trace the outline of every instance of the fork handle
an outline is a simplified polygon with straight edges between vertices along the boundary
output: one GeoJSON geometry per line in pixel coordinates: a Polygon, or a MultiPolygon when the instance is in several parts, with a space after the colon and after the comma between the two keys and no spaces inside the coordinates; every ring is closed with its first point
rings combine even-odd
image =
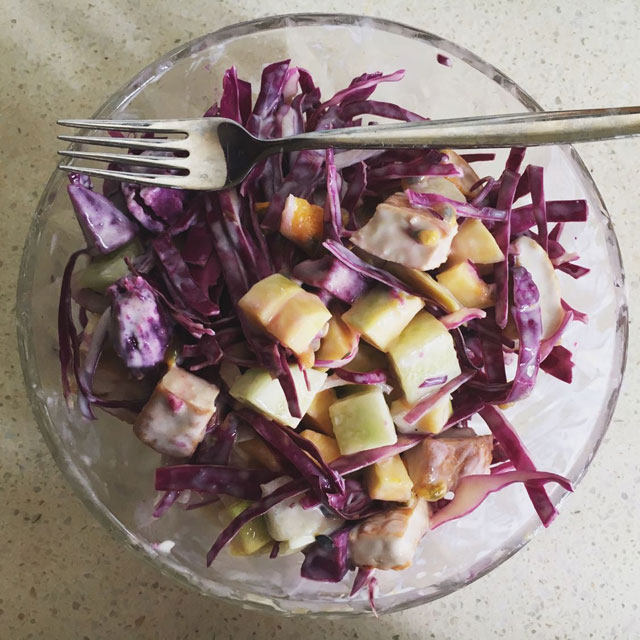
{"type": "Polygon", "coordinates": [[[353,149],[406,147],[465,148],[493,148],[585,142],[624,137],[640,134],[640,106],[614,108],[522,113],[453,119],[385,124],[311,132],[271,141],[283,151],[292,151],[311,148],[320,149],[330,147],[353,149]]]}

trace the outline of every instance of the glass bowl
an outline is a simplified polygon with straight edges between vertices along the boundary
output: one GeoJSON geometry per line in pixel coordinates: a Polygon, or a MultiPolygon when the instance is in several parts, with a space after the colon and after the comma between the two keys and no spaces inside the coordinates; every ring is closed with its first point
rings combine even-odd
{"type": "MultiPolygon", "coordinates": [[[[356,614],[369,610],[364,594],[349,600],[348,585],[311,582],[299,579],[300,554],[271,561],[265,558],[234,558],[224,552],[209,570],[205,565],[205,553],[216,535],[217,525],[206,509],[187,512],[174,508],[158,521],[152,518],[154,470],[160,457],[137,441],[129,426],[101,413],[98,422],[86,423],[65,405],[60,393],[55,319],[61,274],[69,254],[84,243],[65,193],[66,176],[55,170],[44,191],[25,245],[19,280],[17,305],[19,346],[26,385],[38,426],[63,473],[86,505],[113,534],[164,573],[206,594],[250,607],[275,610],[285,614],[308,613],[356,614]]],[[[541,110],[531,97],[500,72],[470,52],[439,37],[390,21],[346,15],[292,15],[266,18],[235,25],[197,39],[165,55],[138,74],[94,114],[101,118],[163,118],[200,116],[219,94],[223,70],[232,65],[256,87],[263,64],[286,57],[311,71],[325,97],[365,71],[407,69],[404,81],[380,85],[374,97],[390,100],[434,118],[541,110]],[[444,66],[436,60],[438,52],[448,56],[452,66],[444,66]]],[[[569,251],[578,251],[582,263],[594,268],[588,276],[578,281],[561,275],[564,295],[569,303],[590,314],[589,326],[573,323],[563,342],[575,350],[576,369],[572,386],[542,374],[534,395],[507,412],[540,468],[564,474],[576,483],[586,470],[608,426],[617,399],[625,361],[628,327],[621,258],[609,217],[597,189],[577,153],[570,146],[528,150],[527,161],[546,166],[546,193],[549,198],[587,198],[591,217],[583,230],[569,224],[563,237],[569,251]]],[[[414,606],[450,593],[496,567],[523,546],[540,527],[522,487],[513,486],[491,497],[471,515],[442,527],[424,538],[412,567],[402,572],[379,572],[378,612],[388,612],[414,606]]],[[[496,162],[477,165],[482,175],[498,173],[506,153],[500,151],[496,162]]],[[[557,487],[550,492],[556,505],[565,494],[557,487]]]]}

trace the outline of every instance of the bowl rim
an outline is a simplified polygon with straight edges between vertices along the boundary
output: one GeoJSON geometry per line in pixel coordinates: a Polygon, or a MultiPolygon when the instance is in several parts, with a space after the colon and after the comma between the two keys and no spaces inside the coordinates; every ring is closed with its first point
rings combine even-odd
{"type": "MultiPolygon", "coordinates": [[[[65,459],[64,448],[56,432],[48,428],[49,419],[38,396],[30,361],[32,328],[30,297],[35,267],[29,249],[36,244],[43,230],[49,195],[65,175],[56,167],[46,184],[38,203],[24,245],[19,270],[16,300],[17,337],[22,371],[28,399],[38,427],[59,469],[83,504],[114,538],[136,552],[136,556],[179,583],[210,597],[236,605],[240,602],[238,598],[214,593],[204,588],[131,534],[115,515],[83,484],[79,470],[65,459]]],[[[490,78],[515,98],[529,111],[543,111],[542,107],[523,89],[498,69],[467,49],[435,34],[393,20],[363,15],[343,13],[290,13],[263,17],[229,25],[186,42],[155,59],[112,94],[93,114],[93,118],[103,117],[131,100],[157,76],[161,64],[171,65],[187,54],[236,37],[288,27],[320,26],[367,27],[419,40],[454,56],[490,78]]],[[[599,417],[600,432],[584,464],[575,475],[574,486],[580,482],[599,447],[612,419],[622,385],[627,359],[629,331],[625,273],[619,244],[610,216],[598,188],[582,159],[572,146],[566,145],[570,158],[584,178],[607,223],[612,254],[620,266],[621,287],[617,293],[618,311],[615,340],[623,347],[617,358],[620,374],[620,383],[613,391],[599,417]]],[[[444,589],[435,594],[417,595],[387,609],[382,613],[391,613],[418,606],[447,595],[489,573],[526,545],[543,528],[540,524],[516,544],[502,552],[480,571],[467,578],[449,582],[444,589]]],[[[267,613],[294,616],[296,612],[284,609],[264,600],[251,602],[251,607],[267,613]]],[[[370,613],[356,610],[304,611],[307,616],[351,617],[370,613]]],[[[560,505],[568,493],[563,491],[555,504],[560,505]]]]}

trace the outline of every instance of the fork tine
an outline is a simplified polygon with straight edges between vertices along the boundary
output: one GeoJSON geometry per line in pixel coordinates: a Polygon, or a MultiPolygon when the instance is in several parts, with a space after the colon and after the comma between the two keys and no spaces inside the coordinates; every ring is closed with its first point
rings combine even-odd
{"type": "Polygon", "coordinates": [[[186,133],[190,130],[191,120],[187,119],[163,120],[102,120],[64,119],[56,121],[58,125],[76,128],[129,131],[140,132],[186,133]]]}
{"type": "Polygon", "coordinates": [[[65,157],[76,158],[80,158],[108,162],[112,162],[124,165],[136,165],[161,168],[166,169],[187,169],[186,158],[164,157],[157,157],[127,154],[103,153],[86,151],[68,150],[59,150],[58,154],[65,157]]]}
{"type": "Polygon", "coordinates": [[[134,173],[89,167],[81,167],[73,165],[61,165],[57,167],[64,171],[74,173],[80,173],[100,178],[114,179],[118,181],[173,188],[184,188],[184,176],[169,175],[165,174],[161,175],[145,174],[134,173]]]}
{"type": "Polygon", "coordinates": [[[173,139],[131,138],[82,136],[58,135],[57,138],[63,141],[82,144],[92,144],[102,146],[147,150],[186,150],[186,139],[177,140],[173,139]]]}

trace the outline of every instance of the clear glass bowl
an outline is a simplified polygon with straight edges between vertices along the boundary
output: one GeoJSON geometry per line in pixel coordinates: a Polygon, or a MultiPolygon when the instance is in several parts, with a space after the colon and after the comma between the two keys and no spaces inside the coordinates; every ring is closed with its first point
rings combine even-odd
{"type": "MultiPolygon", "coordinates": [[[[206,594],[251,607],[275,610],[286,614],[309,613],[355,614],[369,609],[363,595],[349,600],[347,584],[316,583],[299,579],[300,555],[274,560],[233,558],[224,552],[209,570],[205,566],[205,554],[216,534],[217,524],[205,510],[186,512],[175,508],[157,522],[152,517],[154,469],[160,457],[139,443],[128,426],[102,414],[96,423],[85,423],[65,406],[60,394],[55,321],[61,272],[69,254],[84,243],[65,193],[66,176],[56,170],[44,190],[24,250],[18,288],[18,334],[24,376],[36,420],[60,468],[85,504],[114,535],[166,574],[206,594]],[[162,552],[156,544],[167,539],[176,543],[171,552],[162,552]]],[[[404,81],[382,85],[375,95],[436,118],[541,109],[533,99],[500,72],[470,52],[437,36],[389,21],[345,15],[296,15],[265,18],[228,27],[182,46],[147,67],[107,101],[94,115],[103,118],[199,117],[219,94],[223,70],[235,63],[241,76],[257,85],[263,64],[286,57],[311,71],[325,97],[365,71],[407,69],[404,81]],[[450,68],[436,62],[437,52],[451,58],[450,68]]],[[[581,262],[593,268],[589,276],[577,281],[563,277],[564,298],[590,315],[590,325],[572,324],[564,343],[575,349],[575,379],[571,387],[543,374],[534,395],[508,412],[540,468],[564,474],[575,482],[583,475],[610,421],[621,382],[626,353],[628,327],[621,258],[608,213],[584,164],[571,147],[529,150],[526,160],[547,167],[546,191],[549,198],[587,198],[590,208],[590,220],[583,230],[569,224],[564,236],[569,249],[582,254],[581,262]]],[[[492,496],[471,515],[430,533],[423,541],[412,568],[402,572],[380,572],[377,605],[380,612],[403,610],[447,594],[488,572],[523,546],[540,526],[522,488],[514,486],[492,496]]],[[[505,156],[501,151],[496,162],[477,165],[483,175],[498,173],[505,156]]],[[[556,504],[565,494],[557,487],[550,492],[556,504]]]]}

